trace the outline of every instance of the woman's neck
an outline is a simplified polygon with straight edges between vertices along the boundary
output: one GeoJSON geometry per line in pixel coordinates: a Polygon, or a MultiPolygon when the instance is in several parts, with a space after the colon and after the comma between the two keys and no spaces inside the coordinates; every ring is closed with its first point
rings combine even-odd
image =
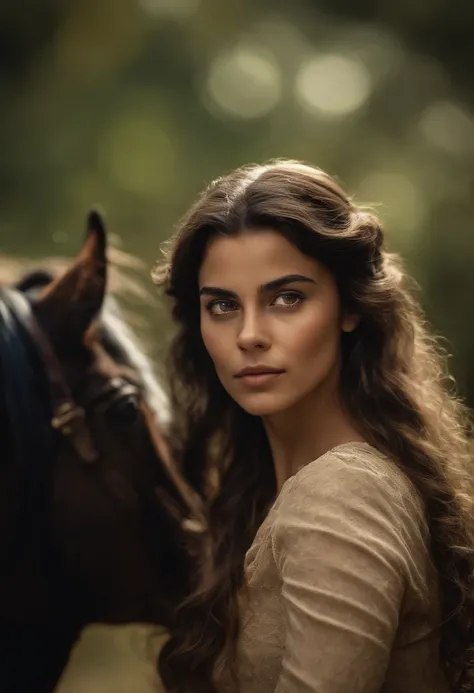
{"type": "Polygon", "coordinates": [[[267,417],[263,419],[274,461],[278,493],[288,478],[294,475],[297,471],[336,446],[353,441],[364,441],[364,438],[358,430],[343,406],[337,389],[333,389],[332,395],[315,392],[290,409],[267,417]]]}

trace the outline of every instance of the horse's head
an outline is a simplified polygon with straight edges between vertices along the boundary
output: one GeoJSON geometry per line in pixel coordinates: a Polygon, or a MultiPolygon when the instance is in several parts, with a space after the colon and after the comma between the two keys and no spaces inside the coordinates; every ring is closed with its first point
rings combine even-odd
{"type": "Polygon", "coordinates": [[[66,577],[84,596],[85,619],[112,622],[167,619],[164,601],[180,583],[180,553],[177,545],[176,522],[169,512],[170,503],[184,516],[199,507],[168,455],[157,408],[165,415],[165,400],[148,364],[118,313],[104,304],[107,278],[106,233],[100,216],[94,212],[89,216],[86,240],[76,260],[65,273],[54,279],[42,273],[31,274],[13,290],[4,290],[0,298],[0,316],[4,336],[0,349],[0,371],[3,383],[3,420],[8,422],[9,457],[16,454],[22,482],[17,485],[12,462],[8,493],[27,493],[17,518],[29,516],[34,522],[19,522],[16,539],[30,546],[36,533],[44,545],[47,537],[56,573],[66,577]],[[168,510],[159,500],[165,494],[168,510]]]}

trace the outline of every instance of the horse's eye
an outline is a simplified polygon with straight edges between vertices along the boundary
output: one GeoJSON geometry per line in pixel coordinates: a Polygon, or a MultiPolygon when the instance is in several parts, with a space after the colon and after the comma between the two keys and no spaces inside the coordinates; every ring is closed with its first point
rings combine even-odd
{"type": "Polygon", "coordinates": [[[120,422],[120,423],[133,424],[138,420],[140,413],[140,405],[138,397],[132,394],[128,394],[115,401],[110,407],[107,414],[120,422]]]}

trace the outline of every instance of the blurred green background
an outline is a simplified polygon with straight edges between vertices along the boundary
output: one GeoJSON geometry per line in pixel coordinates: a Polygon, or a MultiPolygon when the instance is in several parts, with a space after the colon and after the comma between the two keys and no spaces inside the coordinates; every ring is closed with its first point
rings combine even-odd
{"type": "MultiPolygon", "coordinates": [[[[124,249],[140,257],[150,269],[163,241],[195,195],[210,179],[240,164],[280,156],[301,158],[332,172],[360,202],[374,204],[387,229],[389,246],[401,252],[421,286],[423,304],[435,329],[447,338],[461,393],[474,405],[474,330],[471,322],[474,288],[474,81],[474,3],[470,0],[218,0],[3,0],[0,6],[0,197],[0,254],[34,257],[75,255],[81,241],[85,212],[96,202],[106,210],[110,228],[124,249]]],[[[152,668],[143,662],[135,638],[142,630],[94,628],[84,635],[62,684],[60,693],[148,693],[152,668]]],[[[149,321],[154,353],[158,354],[168,325],[163,309],[137,304],[134,309],[149,321]]]]}

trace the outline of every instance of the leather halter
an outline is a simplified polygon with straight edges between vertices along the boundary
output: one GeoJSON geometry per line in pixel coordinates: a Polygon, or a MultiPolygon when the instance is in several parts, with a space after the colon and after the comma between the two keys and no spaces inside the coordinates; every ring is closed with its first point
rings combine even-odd
{"type": "Polygon", "coordinates": [[[93,463],[99,458],[99,454],[95,447],[89,430],[86,423],[84,409],[77,405],[64,376],[62,368],[51,344],[48,338],[36,320],[28,300],[20,291],[2,288],[2,293],[14,311],[15,316],[33,340],[44,367],[49,385],[51,397],[53,416],[51,420],[51,426],[70,439],[79,457],[86,463],[93,463]]]}

